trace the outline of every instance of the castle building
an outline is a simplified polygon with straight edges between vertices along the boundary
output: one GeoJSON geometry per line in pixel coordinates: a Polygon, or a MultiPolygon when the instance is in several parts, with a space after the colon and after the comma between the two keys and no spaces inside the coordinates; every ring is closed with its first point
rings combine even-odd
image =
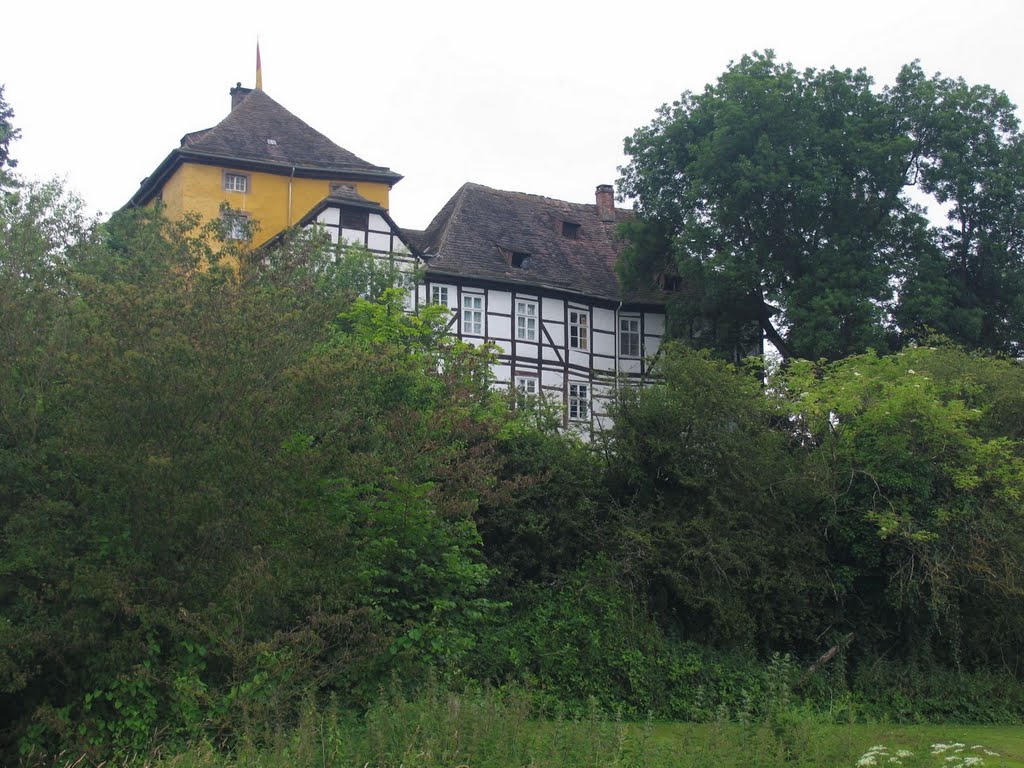
{"type": "Polygon", "coordinates": [[[296,224],[311,208],[339,189],[356,191],[361,198],[375,203],[381,210],[388,210],[390,188],[403,177],[388,168],[374,165],[339,146],[288,111],[260,89],[243,88],[240,83],[231,89],[231,112],[216,126],[186,134],[180,142],[142,183],[127,205],[138,208],[161,200],[167,215],[174,219],[195,211],[207,221],[221,216],[221,203],[230,205],[232,221],[228,222],[227,233],[240,239],[247,236],[246,219],[260,225],[251,239],[253,247],[259,247],[282,231],[296,224]]]}
{"type": "Polygon", "coordinates": [[[232,109],[226,118],[212,128],[188,134],[142,184],[128,206],[145,206],[160,200],[171,218],[194,211],[206,218],[229,215],[228,236],[246,237],[245,218],[260,224],[251,246],[260,247],[290,227],[322,228],[338,247],[357,242],[379,257],[420,268],[424,278],[408,298],[411,310],[430,302],[450,308],[449,331],[470,344],[492,343],[496,347],[495,384],[563,404],[563,426],[586,436],[607,425],[607,406],[616,386],[644,381],[650,375],[649,359],[658,352],[665,330],[665,293],[656,288],[628,294],[622,290],[614,267],[624,245],[617,237],[618,225],[633,212],[615,207],[611,185],[598,185],[593,203],[574,203],[467,183],[460,188],[423,231],[399,229],[388,210],[388,192],[402,177],[388,168],[367,163],[303,122],[259,89],[237,87],[231,89],[232,109]]]}

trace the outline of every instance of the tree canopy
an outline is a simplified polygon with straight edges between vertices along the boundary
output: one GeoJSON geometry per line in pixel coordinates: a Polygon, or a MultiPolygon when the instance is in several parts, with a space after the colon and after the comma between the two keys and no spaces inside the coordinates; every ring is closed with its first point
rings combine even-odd
{"type": "Polygon", "coordinates": [[[961,80],[925,76],[918,64],[905,65],[894,85],[880,90],[865,70],[803,70],[779,62],[771,51],[744,56],[700,93],[685,93],[624,142],[631,161],[623,170],[620,192],[636,199],[638,217],[624,232],[631,242],[620,270],[629,283],[642,283],[665,271],[682,275],[685,289],[674,311],[674,334],[729,351],[756,327],[786,357],[834,359],[938,331],[962,343],[994,351],[1015,350],[1023,315],[1016,285],[1024,276],[1020,250],[1022,183],[1018,126],[1007,96],[987,86],[971,87],[961,80]],[[949,225],[932,227],[911,194],[915,188],[948,206],[949,225]]]}

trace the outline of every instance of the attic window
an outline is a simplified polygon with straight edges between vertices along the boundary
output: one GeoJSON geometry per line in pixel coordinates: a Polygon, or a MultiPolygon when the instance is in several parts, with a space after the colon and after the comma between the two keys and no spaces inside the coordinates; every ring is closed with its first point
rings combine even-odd
{"type": "Polygon", "coordinates": [[[657,283],[662,291],[676,293],[682,291],[682,278],[677,275],[671,275],[664,273],[660,273],[657,278],[657,283]]]}
{"type": "Polygon", "coordinates": [[[513,252],[511,258],[511,267],[519,269],[527,269],[529,266],[531,258],[531,254],[522,252],[513,252]]]}
{"type": "Polygon", "coordinates": [[[330,193],[345,192],[356,192],[356,187],[352,184],[332,182],[330,185],[330,193]]]}
{"type": "Polygon", "coordinates": [[[278,144],[277,143],[276,139],[270,138],[266,139],[268,145],[276,146],[278,144]]]}
{"type": "Polygon", "coordinates": [[[577,240],[579,234],[580,226],[578,223],[563,221],[562,224],[562,236],[568,239],[577,240]]]}
{"type": "Polygon", "coordinates": [[[368,212],[364,210],[358,210],[341,208],[341,226],[350,229],[357,229],[364,230],[368,229],[368,212]]]}

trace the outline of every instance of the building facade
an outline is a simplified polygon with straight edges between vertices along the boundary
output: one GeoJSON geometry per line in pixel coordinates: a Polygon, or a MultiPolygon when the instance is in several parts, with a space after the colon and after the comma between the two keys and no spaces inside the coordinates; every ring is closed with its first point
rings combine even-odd
{"type": "Polygon", "coordinates": [[[378,256],[421,265],[424,277],[410,298],[410,305],[437,304],[450,309],[449,331],[473,345],[493,344],[496,349],[495,384],[562,404],[564,427],[586,434],[608,426],[607,406],[616,386],[640,383],[650,375],[650,359],[656,355],[665,332],[665,295],[656,290],[626,296],[622,291],[614,267],[624,245],[617,237],[617,227],[631,212],[615,208],[611,185],[598,186],[593,204],[573,203],[467,183],[451,198],[424,231],[399,230],[387,215],[376,214],[377,231],[343,227],[338,222],[362,222],[354,216],[358,206],[368,207],[369,201],[337,198],[311,212],[301,223],[325,228],[334,243],[363,243],[378,256]]]}
{"type": "Polygon", "coordinates": [[[251,246],[261,247],[292,226],[321,228],[338,247],[355,243],[404,269],[419,268],[424,278],[408,297],[411,310],[430,302],[450,309],[450,331],[471,345],[493,344],[498,352],[494,370],[496,387],[512,387],[562,405],[564,426],[585,435],[608,425],[607,407],[615,387],[645,381],[665,332],[665,294],[657,289],[624,294],[614,268],[624,245],[618,238],[618,225],[633,213],[614,206],[612,185],[598,185],[593,203],[574,203],[467,183],[460,188],[423,231],[401,230],[388,212],[389,190],[402,177],[388,168],[367,163],[304,123],[259,89],[232,88],[232,111],[215,127],[187,134],[142,185],[128,206],[146,206],[160,200],[171,218],[195,211],[206,219],[228,215],[227,236],[246,237],[246,220],[259,223],[251,246]]]}

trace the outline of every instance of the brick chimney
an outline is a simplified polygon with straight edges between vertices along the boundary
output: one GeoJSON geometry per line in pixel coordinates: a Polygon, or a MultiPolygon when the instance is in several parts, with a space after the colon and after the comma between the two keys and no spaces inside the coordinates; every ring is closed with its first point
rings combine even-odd
{"type": "Polygon", "coordinates": [[[602,184],[597,186],[596,191],[596,204],[598,216],[602,222],[615,222],[614,195],[612,184],[602,184]]]}
{"type": "Polygon", "coordinates": [[[253,89],[243,87],[239,81],[234,88],[233,86],[230,91],[231,101],[231,109],[234,110],[238,105],[253,89]]]}

